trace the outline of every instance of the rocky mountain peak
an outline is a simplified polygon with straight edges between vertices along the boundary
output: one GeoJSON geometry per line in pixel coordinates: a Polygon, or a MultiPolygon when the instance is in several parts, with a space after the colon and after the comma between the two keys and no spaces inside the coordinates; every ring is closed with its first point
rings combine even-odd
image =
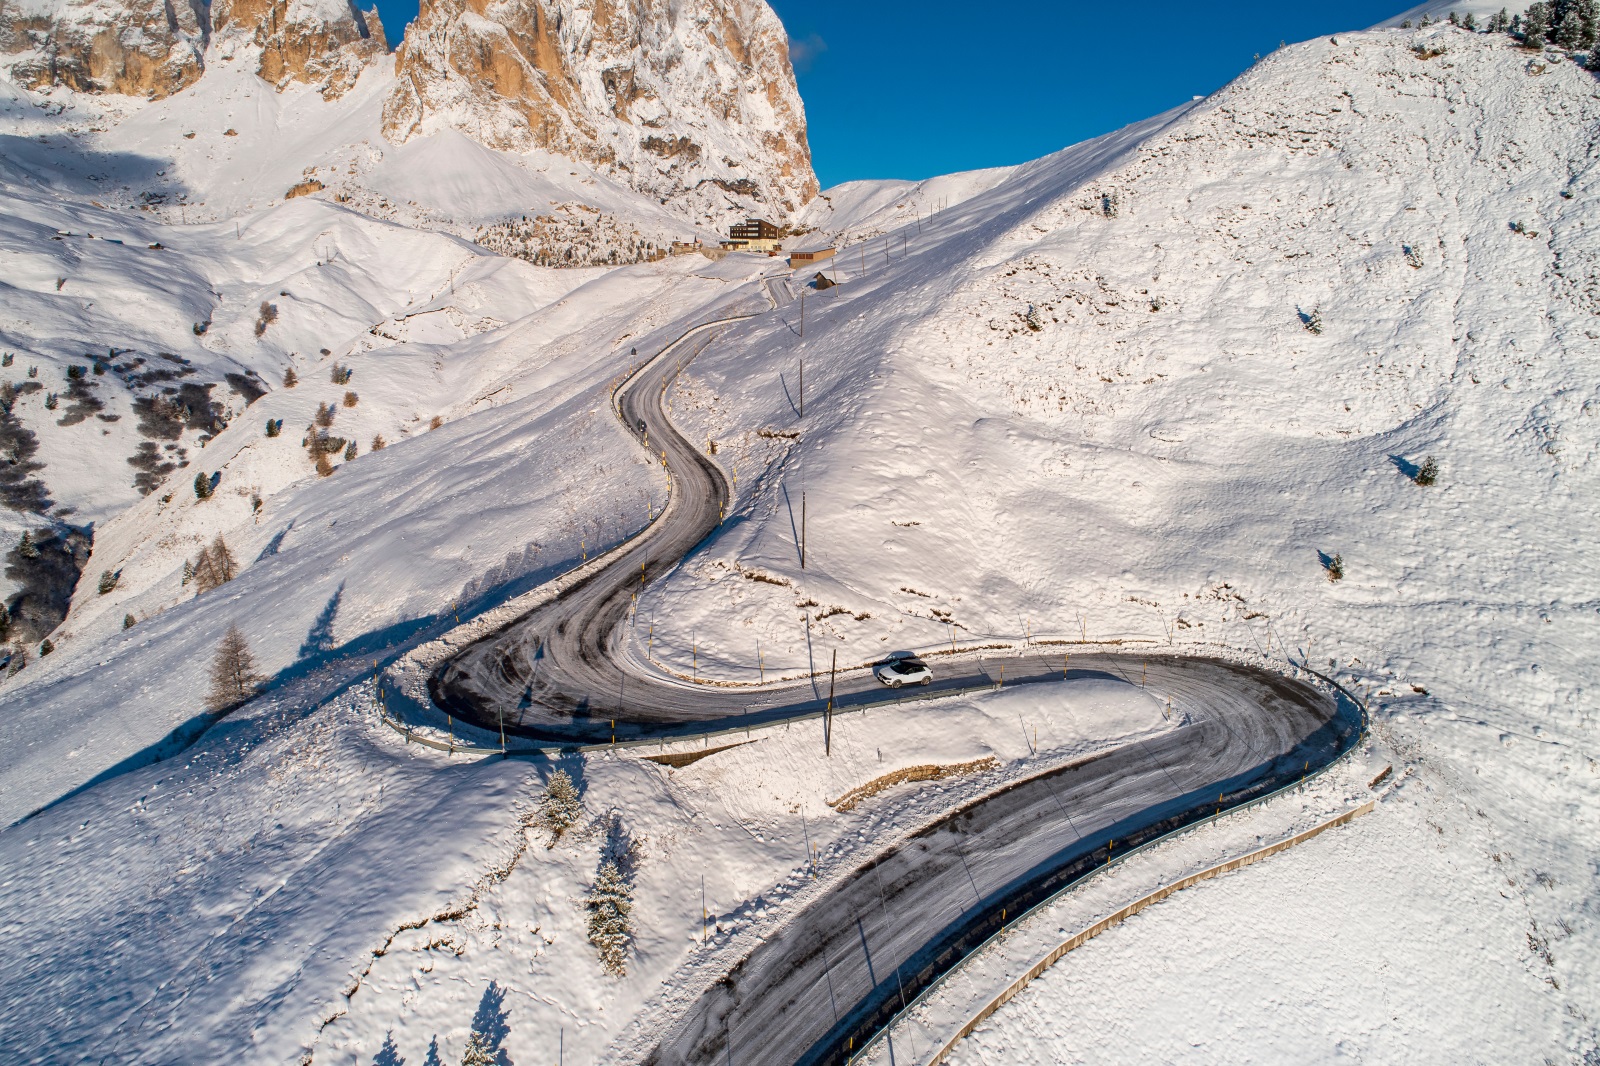
{"type": "Polygon", "coordinates": [[[452,127],[491,147],[516,151],[543,149],[583,161],[695,218],[709,223],[752,210],[784,219],[805,204],[817,191],[806,135],[803,107],[796,88],[783,25],[764,0],[426,0],[397,54],[397,84],[384,112],[384,134],[394,142],[452,127]]]}
{"type": "Polygon", "coordinates": [[[281,88],[292,82],[318,85],[329,98],[343,94],[371,59],[387,51],[386,38],[375,7],[364,13],[349,0],[107,0],[0,0],[0,64],[14,83],[36,91],[60,85],[79,92],[123,94],[158,99],[186,88],[203,74],[215,43],[231,59],[241,47],[255,53],[260,76],[281,88]]]}

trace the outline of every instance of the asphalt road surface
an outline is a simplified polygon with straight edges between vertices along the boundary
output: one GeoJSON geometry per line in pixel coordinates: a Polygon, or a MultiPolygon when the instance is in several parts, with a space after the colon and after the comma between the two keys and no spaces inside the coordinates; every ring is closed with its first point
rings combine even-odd
{"type": "MultiPolygon", "coordinates": [[[[968,655],[934,659],[936,680],[925,695],[996,685],[1001,662],[1006,684],[1071,684],[1076,677],[1115,678],[1171,700],[1187,725],[1157,737],[1041,774],[969,805],[887,852],[801,912],[712,989],[648,1057],[651,1063],[775,1064],[840,1062],[924,985],[977,946],[1003,920],[1098,865],[1109,854],[1277,787],[1329,762],[1356,738],[1356,710],[1307,685],[1273,673],[1219,660],[1075,652],[1064,662],[1061,649],[999,659],[968,655]]],[[[790,719],[822,709],[828,678],[753,690],[696,686],[631,663],[618,652],[635,592],[664,575],[717,530],[729,489],[721,469],[673,428],[664,408],[664,394],[682,366],[727,323],[712,323],[687,335],[633,376],[617,393],[618,413],[626,426],[668,469],[672,489],[663,515],[609,566],[562,595],[465,649],[434,672],[429,685],[436,703],[480,727],[558,745],[669,736],[790,719]]],[[[845,710],[896,697],[864,670],[840,675],[833,707],[845,710]]]]}

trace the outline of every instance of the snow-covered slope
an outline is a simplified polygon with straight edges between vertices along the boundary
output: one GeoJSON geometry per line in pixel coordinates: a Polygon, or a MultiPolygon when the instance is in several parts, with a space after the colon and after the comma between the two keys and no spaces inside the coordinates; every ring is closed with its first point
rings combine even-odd
{"type": "MultiPolygon", "coordinates": [[[[866,275],[849,249],[827,268],[842,284],[807,299],[806,322],[761,324],[697,362],[680,398],[691,423],[738,466],[743,497],[730,530],[641,602],[655,657],[683,671],[754,681],[758,640],[766,670],[801,670],[838,649],[841,664],[868,661],[885,649],[1043,635],[1209,642],[1309,657],[1372,694],[1380,725],[1417,777],[1391,814],[1356,831],[1372,840],[1361,856],[1439,902],[1459,877],[1485,906],[1461,912],[1463,928],[1412,958],[1413,973],[1448,975],[1463,941],[1485,945],[1478,981],[1436,1002],[1437,984],[1397,986],[1363,966],[1365,989],[1334,1013],[1374,1034],[1398,1015],[1477,1016],[1489,1000],[1519,1027],[1475,1028],[1459,1055],[1508,1060],[1530,1047],[1593,1045],[1592,1021],[1577,1013],[1600,942],[1585,910],[1595,884],[1582,841],[1599,828],[1589,691],[1600,667],[1591,513],[1600,491],[1600,392],[1596,392],[1595,77],[1570,62],[1530,61],[1508,38],[1443,29],[1337,36],[1283,50],[1187,113],[1024,166],[991,190],[907,230],[907,248],[867,242],[866,275]],[[808,508],[807,569],[800,569],[795,532],[802,492],[808,508]],[[1409,477],[1433,455],[1439,484],[1421,488],[1409,477]],[[1446,849],[1442,863],[1404,865],[1417,847],[1446,849]],[[805,355],[805,420],[794,409],[800,356],[805,355]]],[[[1380,959],[1387,923],[1347,891],[1325,885],[1350,957],[1380,959]]],[[[1093,1044],[1088,1058],[1142,1057],[1144,1044],[1093,1044]]],[[[1107,1018],[1120,1003],[1115,985],[1096,985],[1107,1018]]],[[[1236,1051],[1238,1034],[1215,1030],[1212,1045],[1236,1051]]]]}
{"type": "Polygon", "coordinates": [[[814,232],[814,236],[802,238],[800,243],[837,241],[852,243],[883,235],[962,202],[1001,183],[1015,168],[1001,167],[934,177],[917,182],[898,180],[861,180],[849,182],[827,189],[809,204],[798,219],[798,226],[814,232]]]}

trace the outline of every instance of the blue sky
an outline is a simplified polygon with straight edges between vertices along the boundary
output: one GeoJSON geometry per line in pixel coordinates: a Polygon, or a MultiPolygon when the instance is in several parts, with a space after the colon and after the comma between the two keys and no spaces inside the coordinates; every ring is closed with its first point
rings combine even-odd
{"type": "MultiPolygon", "coordinates": [[[[1354,0],[1315,4],[1281,0],[1202,4],[1149,0],[1127,9],[1119,4],[1012,0],[994,5],[946,0],[865,0],[853,3],[769,0],[788,28],[797,61],[797,79],[806,107],[815,168],[823,187],[858,178],[921,178],[942,173],[1021,162],[1152,115],[1221,86],[1282,42],[1370,26],[1411,5],[1405,0],[1354,0]]],[[[416,0],[378,0],[382,19],[394,43],[416,10],[416,0]]]]}

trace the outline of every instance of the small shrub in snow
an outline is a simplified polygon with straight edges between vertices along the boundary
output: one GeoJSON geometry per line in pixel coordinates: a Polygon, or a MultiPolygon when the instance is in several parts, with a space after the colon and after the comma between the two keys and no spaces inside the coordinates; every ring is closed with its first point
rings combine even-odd
{"type": "Polygon", "coordinates": [[[192,325],[192,332],[197,336],[202,336],[209,330],[209,322],[194,322],[192,325]]]}
{"type": "Polygon", "coordinates": [[[1422,257],[1418,251],[1411,245],[1403,245],[1403,252],[1406,262],[1414,269],[1419,269],[1424,265],[1422,257]]]}
{"type": "Polygon", "coordinates": [[[349,442],[344,451],[344,458],[346,462],[352,461],[357,457],[358,451],[358,444],[353,440],[349,442]]]}
{"type": "Polygon", "coordinates": [[[356,407],[359,401],[358,394],[353,391],[346,391],[343,396],[342,403],[345,408],[352,408],[356,407]]]}
{"type": "Polygon", "coordinates": [[[1043,329],[1042,323],[1037,309],[1034,305],[1030,304],[1024,317],[1025,324],[1030,331],[1039,332],[1043,329]]]}
{"type": "Polygon", "coordinates": [[[120,571],[105,570],[99,578],[97,589],[100,595],[107,595],[116,589],[120,581],[120,571]]]}
{"type": "Polygon", "coordinates": [[[54,645],[48,638],[42,641],[39,650],[39,654],[41,658],[50,654],[54,651],[54,645]]]}
{"type": "Polygon", "coordinates": [[[40,558],[40,553],[29,531],[24,531],[19,541],[17,552],[22,558],[32,560],[40,558]]]}
{"type": "Polygon", "coordinates": [[[316,426],[324,428],[332,427],[337,409],[330,404],[320,403],[314,421],[316,426]]]}
{"type": "Polygon", "coordinates": [[[376,452],[382,450],[386,447],[387,443],[382,435],[378,434],[373,437],[369,450],[376,452]]]}
{"type": "Polygon", "coordinates": [[[348,384],[353,376],[353,369],[343,364],[336,363],[331,367],[330,378],[333,384],[340,385],[348,384]]]}
{"type": "Polygon", "coordinates": [[[210,475],[200,472],[195,475],[193,487],[197,500],[203,501],[211,498],[213,491],[210,475]]]}
{"type": "Polygon", "coordinates": [[[443,418],[439,415],[435,415],[431,420],[429,426],[430,430],[435,430],[439,428],[443,425],[443,418]]]}
{"type": "Polygon", "coordinates": [[[133,628],[137,620],[131,613],[126,613],[123,622],[123,628],[124,630],[133,628]]]}
{"type": "Polygon", "coordinates": [[[1344,576],[1344,570],[1342,560],[1342,555],[1336,554],[1326,561],[1325,566],[1328,577],[1331,582],[1339,582],[1344,576]]]}
{"type": "Polygon", "coordinates": [[[1426,487],[1436,484],[1438,473],[1438,464],[1434,457],[1428,456],[1423,463],[1417,470],[1413,478],[1415,484],[1426,487]]]}
{"type": "Polygon", "coordinates": [[[294,369],[291,367],[285,370],[283,378],[283,387],[288,388],[294,388],[298,383],[298,377],[294,369]]]}
{"type": "Polygon", "coordinates": [[[282,424],[282,419],[267,419],[266,424],[265,435],[269,438],[277,437],[281,434],[282,424]]]}
{"type": "Polygon", "coordinates": [[[625,976],[627,951],[631,936],[631,912],[633,905],[630,888],[615,861],[608,859],[600,865],[586,901],[586,907],[589,913],[586,925],[588,938],[598,951],[603,968],[612,976],[625,976]]]}
{"type": "Polygon", "coordinates": [[[13,676],[27,666],[29,660],[26,649],[22,647],[18,647],[13,653],[9,662],[8,676],[13,676]]]}
{"type": "Polygon", "coordinates": [[[1309,332],[1319,335],[1323,332],[1324,324],[1319,308],[1315,308],[1309,312],[1301,310],[1298,313],[1304,327],[1309,332]]]}
{"type": "Polygon", "coordinates": [[[316,459],[315,468],[319,476],[325,477],[331,475],[334,469],[326,454],[319,452],[316,459]]]}
{"type": "Polygon", "coordinates": [[[565,831],[577,822],[582,813],[581,798],[570,776],[565,770],[558,769],[551,776],[541,808],[541,815],[544,825],[551,831],[551,838],[547,846],[553,848],[565,831]]]}
{"type": "Polygon", "coordinates": [[[27,375],[30,379],[37,378],[38,374],[38,366],[30,366],[28,370],[27,375]]]}
{"type": "Polygon", "coordinates": [[[82,379],[87,371],[87,367],[79,364],[69,364],[66,369],[66,376],[68,380],[82,379]]]}
{"type": "Polygon", "coordinates": [[[263,679],[256,671],[253,657],[243,633],[235,626],[230,626],[219,645],[210,670],[210,688],[206,700],[207,709],[218,712],[237,706],[253,696],[263,679]]]}
{"type": "Polygon", "coordinates": [[[13,365],[14,361],[14,353],[6,352],[0,355],[0,366],[9,367],[13,365]]]}
{"type": "Polygon", "coordinates": [[[276,305],[262,300],[258,310],[258,317],[255,324],[255,334],[258,338],[264,335],[269,325],[276,321],[278,317],[278,310],[276,305]]]}
{"type": "Polygon", "coordinates": [[[53,410],[57,409],[59,401],[57,393],[47,393],[44,406],[48,410],[53,410]]]}

